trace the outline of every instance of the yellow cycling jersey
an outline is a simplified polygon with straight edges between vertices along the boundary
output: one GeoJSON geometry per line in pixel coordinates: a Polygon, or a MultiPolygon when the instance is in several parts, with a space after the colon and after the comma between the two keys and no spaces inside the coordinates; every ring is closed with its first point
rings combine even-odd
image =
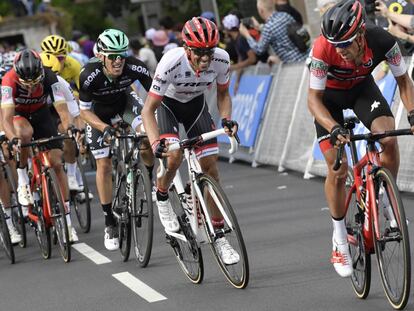
{"type": "Polygon", "coordinates": [[[77,60],[72,57],[68,55],[65,60],[63,64],[63,68],[61,70],[59,74],[62,78],[72,85],[75,84],[77,89],[79,90],[79,78],[81,69],[81,65],[77,60]]]}

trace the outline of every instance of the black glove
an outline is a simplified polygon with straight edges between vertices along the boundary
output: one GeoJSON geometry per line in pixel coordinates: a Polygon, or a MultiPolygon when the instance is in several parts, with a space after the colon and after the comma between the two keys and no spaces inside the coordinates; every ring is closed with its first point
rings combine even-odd
{"type": "Polygon", "coordinates": [[[4,131],[1,131],[0,134],[0,144],[6,141],[7,139],[6,135],[5,135],[4,131]]]}
{"type": "Polygon", "coordinates": [[[19,145],[20,143],[20,139],[17,137],[15,137],[11,139],[8,144],[8,147],[10,151],[13,151],[13,147],[19,145]]]}
{"type": "Polygon", "coordinates": [[[165,151],[165,147],[166,147],[165,143],[166,139],[164,138],[160,140],[157,140],[152,144],[152,148],[154,156],[158,158],[163,158],[162,153],[166,152],[165,151]]]}
{"type": "Polygon", "coordinates": [[[408,114],[407,116],[408,120],[409,123],[411,127],[414,126],[414,110],[411,110],[408,114]]]}
{"type": "Polygon", "coordinates": [[[117,132],[117,130],[111,126],[106,126],[103,132],[103,141],[106,142],[110,142],[115,136],[117,132]]]}
{"type": "MultiPolygon", "coordinates": [[[[224,117],[221,121],[221,122],[223,128],[227,127],[230,131],[232,134],[232,129],[235,125],[236,126],[238,130],[238,125],[237,121],[233,120],[229,120],[225,118],[224,117]]],[[[238,144],[239,142],[240,144],[240,140],[236,132],[234,136],[238,144]]]]}
{"type": "Polygon", "coordinates": [[[335,125],[332,129],[330,133],[330,141],[333,146],[335,146],[338,139],[339,134],[340,135],[345,137],[348,133],[348,131],[341,126],[339,125],[335,125]]]}
{"type": "Polygon", "coordinates": [[[76,133],[80,132],[79,131],[79,129],[78,129],[72,124],[70,124],[67,129],[67,134],[72,137],[76,135],[76,133]]]}

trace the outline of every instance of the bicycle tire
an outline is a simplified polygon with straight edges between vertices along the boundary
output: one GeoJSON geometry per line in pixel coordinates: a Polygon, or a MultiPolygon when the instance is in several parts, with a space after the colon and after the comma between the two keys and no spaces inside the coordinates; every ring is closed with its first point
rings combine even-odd
{"type": "Polygon", "coordinates": [[[60,187],[59,188],[60,183],[55,172],[52,168],[49,168],[46,175],[47,189],[48,199],[52,224],[54,226],[59,248],[60,253],[63,259],[66,263],[71,261],[71,243],[69,240],[69,232],[67,223],[66,218],[65,207],[60,187]]]}
{"type": "MultiPolygon", "coordinates": [[[[52,251],[51,250],[51,240],[50,227],[47,226],[44,218],[43,213],[42,201],[40,200],[34,202],[33,209],[34,209],[38,219],[36,223],[34,223],[36,236],[41,252],[43,259],[50,259],[52,251]]],[[[39,199],[42,196],[38,195],[39,199]]],[[[38,192],[41,193],[41,190],[38,192]]]]}
{"type": "Polygon", "coordinates": [[[351,196],[347,210],[345,221],[348,234],[348,239],[353,267],[353,272],[351,276],[351,283],[354,291],[358,298],[365,299],[369,294],[371,283],[371,255],[366,252],[363,231],[364,213],[360,208],[357,201],[355,188],[351,188],[354,183],[353,173],[352,170],[348,170],[347,181],[346,180],[347,197],[351,196]]]}
{"type": "Polygon", "coordinates": [[[7,163],[4,167],[7,180],[11,191],[10,196],[12,212],[12,221],[22,238],[18,245],[22,248],[25,248],[27,245],[27,236],[25,222],[22,211],[22,207],[18,201],[16,184],[10,167],[7,163]]]}
{"type": "Polygon", "coordinates": [[[146,166],[140,161],[135,172],[135,177],[131,186],[132,188],[132,213],[131,217],[132,221],[131,225],[134,241],[134,252],[136,259],[141,267],[146,267],[148,264],[151,256],[153,239],[153,223],[154,219],[153,210],[152,191],[152,187],[146,166]]]}
{"type": "Polygon", "coordinates": [[[12,245],[10,236],[8,228],[6,221],[5,214],[2,207],[0,205],[0,242],[4,250],[6,255],[9,259],[12,265],[13,264],[15,263],[15,255],[13,245],[12,245]]]}
{"type": "Polygon", "coordinates": [[[215,258],[221,270],[227,279],[235,288],[242,289],[247,287],[249,279],[249,270],[248,257],[242,234],[235,214],[231,205],[226,195],[219,184],[210,176],[203,174],[197,177],[197,182],[203,195],[203,200],[207,202],[206,196],[208,193],[216,196],[215,205],[221,204],[223,210],[226,215],[223,215],[225,220],[223,228],[219,230],[220,232],[216,234],[210,231],[208,226],[205,222],[204,214],[202,218],[210,240],[210,247],[215,258]],[[240,259],[236,264],[228,265],[223,262],[214,245],[214,236],[219,237],[225,237],[229,242],[232,247],[236,250],[239,255],[240,259]],[[227,218],[233,226],[233,230],[227,221],[227,218]]]}
{"type": "Polygon", "coordinates": [[[122,161],[119,161],[117,164],[115,180],[115,188],[117,192],[115,193],[114,200],[113,209],[121,216],[119,220],[117,217],[117,226],[119,238],[119,246],[121,257],[124,262],[128,261],[130,255],[131,241],[131,216],[129,210],[129,198],[127,192],[127,186],[126,175],[124,171],[124,165],[122,161]]]}
{"type": "Polygon", "coordinates": [[[71,192],[71,198],[80,229],[83,233],[87,233],[90,231],[91,223],[91,211],[89,195],[89,189],[83,167],[79,158],[77,160],[77,168],[81,176],[83,184],[83,191],[71,192]],[[83,198],[79,195],[83,193],[83,198]]]}
{"type": "Polygon", "coordinates": [[[374,177],[377,202],[378,230],[373,216],[372,218],[373,236],[378,266],[384,290],[388,300],[394,309],[403,309],[406,305],[408,301],[410,291],[411,271],[410,245],[404,208],[397,185],[390,171],[384,168],[380,168],[376,172],[374,177]],[[389,202],[385,203],[384,195],[389,202]],[[386,215],[386,211],[394,213],[386,215]],[[394,224],[392,224],[392,217],[394,217],[394,224]],[[393,272],[402,274],[397,276],[393,272]],[[385,207],[390,204],[391,208],[385,207]],[[377,239],[377,232],[379,236],[377,239]]]}
{"type": "Polygon", "coordinates": [[[195,284],[199,284],[202,282],[204,275],[204,269],[203,258],[201,250],[197,243],[196,238],[191,228],[179,197],[174,187],[171,187],[169,194],[169,198],[173,208],[177,215],[180,226],[180,233],[184,235],[187,241],[167,235],[167,239],[172,247],[180,267],[188,279],[195,284]]]}

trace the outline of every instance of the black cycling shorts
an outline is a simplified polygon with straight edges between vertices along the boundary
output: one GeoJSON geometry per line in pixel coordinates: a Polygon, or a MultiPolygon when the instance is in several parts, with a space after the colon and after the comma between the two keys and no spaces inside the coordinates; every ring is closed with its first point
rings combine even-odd
{"type": "MultiPolygon", "coordinates": [[[[394,117],[387,102],[375,82],[372,76],[369,76],[365,81],[348,90],[341,90],[329,88],[325,89],[323,97],[323,103],[328,110],[335,121],[342,125],[344,124],[343,110],[348,109],[352,109],[360,121],[370,130],[373,121],[377,118],[383,116],[387,116],[394,117]]],[[[332,147],[329,141],[330,137],[330,133],[315,120],[315,125],[318,141],[321,147],[321,150],[324,152],[332,147]]]]}
{"type": "MultiPolygon", "coordinates": [[[[186,103],[183,103],[168,97],[164,97],[162,105],[157,109],[157,120],[161,138],[166,138],[171,141],[178,141],[179,137],[179,123],[183,124],[185,130],[188,138],[195,137],[210,131],[215,130],[215,124],[208,110],[208,106],[205,100],[204,95],[200,95],[186,103]]],[[[217,139],[215,138],[204,142],[195,148],[196,154],[199,158],[214,154],[218,154],[218,148],[217,139]]]]}
{"type": "MultiPolygon", "coordinates": [[[[23,117],[28,120],[31,125],[33,129],[33,139],[49,138],[53,136],[57,136],[58,134],[57,126],[55,120],[50,111],[46,105],[36,111],[32,113],[21,112],[16,110],[15,114],[15,118],[23,117]]],[[[62,141],[54,141],[47,144],[48,149],[62,149],[62,141]]]]}

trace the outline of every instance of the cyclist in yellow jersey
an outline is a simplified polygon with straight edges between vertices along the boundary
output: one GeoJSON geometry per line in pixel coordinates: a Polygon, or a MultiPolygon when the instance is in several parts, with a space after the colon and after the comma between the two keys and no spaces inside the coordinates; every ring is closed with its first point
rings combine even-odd
{"type": "Polygon", "coordinates": [[[57,57],[61,65],[61,70],[60,68],[59,74],[63,79],[70,83],[74,90],[74,94],[77,99],[78,97],[79,83],[79,79],[81,68],[81,64],[75,59],[67,54],[68,52],[68,46],[66,40],[62,37],[58,35],[51,35],[46,37],[45,37],[41,43],[42,52],[52,54],[57,57]]]}

